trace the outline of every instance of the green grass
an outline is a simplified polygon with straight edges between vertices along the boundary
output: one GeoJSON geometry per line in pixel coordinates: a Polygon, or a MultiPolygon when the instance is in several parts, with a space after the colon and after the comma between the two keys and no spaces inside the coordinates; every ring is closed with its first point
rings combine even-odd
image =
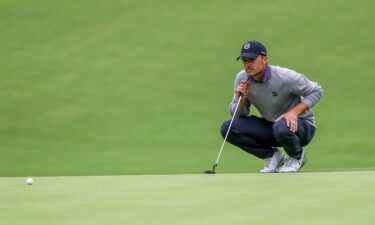
{"type": "MultiPolygon", "coordinates": [[[[216,158],[222,139],[219,133],[221,122],[229,118],[228,109],[235,74],[241,69],[241,64],[234,60],[245,41],[256,39],[267,45],[271,64],[292,68],[320,83],[325,91],[324,99],[315,108],[318,127],[316,137],[307,148],[309,162],[304,169],[310,171],[373,167],[375,158],[375,140],[371,135],[374,124],[375,109],[372,105],[374,97],[373,54],[375,50],[373,25],[375,2],[370,0],[347,1],[299,1],[295,0],[277,1],[228,1],[224,0],[192,1],[137,0],[27,1],[0,0],[0,176],[95,175],[199,173],[211,166],[216,158]]],[[[227,144],[220,167],[222,173],[255,172],[262,167],[262,162],[227,144]]]]}
{"type": "Polygon", "coordinates": [[[0,178],[0,217],[3,224],[21,225],[78,224],[121,224],[138,225],[149,224],[158,225],[179,224],[183,225],[208,224],[225,225],[229,224],[286,225],[350,225],[355,224],[368,225],[373,224],[375,217],[373,213],[375,209],[373,202],[374,197],[375,179],[374,171],[352,171],[348,172],[321,172],[290,174],[228,174],[206,175],[150,175],[116,176],[68,177],[36,177],[34,185],[25,185],[25,178],[0,178]]]}

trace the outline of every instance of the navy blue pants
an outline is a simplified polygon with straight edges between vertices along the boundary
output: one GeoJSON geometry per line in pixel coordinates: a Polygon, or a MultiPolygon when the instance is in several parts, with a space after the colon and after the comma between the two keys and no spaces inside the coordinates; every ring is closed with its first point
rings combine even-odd
{"type": "MultiPolygon", "coordinates": [[[[274,147],[283,147],[286,153],[291,157],[298,159],[300,159],[302,152],[302,147],[307,145],[313,137],[315,132],[315,127],[303,119],[298,118],[298,128],[296,132],[293,132],[287,127],[285,119],[280,120],[274,123],[265,120],[265,119],[254,116],[247,117],[235,117],[226,141],[257,157],[263,159],[271,157],[275,151],[274,147]]],[[[230,119],[222,124],[221,131],[222,136],[225,137],[230,123],[230,119]]]]}

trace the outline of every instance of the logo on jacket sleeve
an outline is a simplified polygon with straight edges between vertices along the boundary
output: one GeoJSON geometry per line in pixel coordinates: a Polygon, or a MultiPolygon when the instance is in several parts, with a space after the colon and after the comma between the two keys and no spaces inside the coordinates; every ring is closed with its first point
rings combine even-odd
{"type": "Polygon", "coordinates": [[[272,91],[272,95],[275,97],[279,95],[278,94],[275,90],[273,93],[272,91]]]}

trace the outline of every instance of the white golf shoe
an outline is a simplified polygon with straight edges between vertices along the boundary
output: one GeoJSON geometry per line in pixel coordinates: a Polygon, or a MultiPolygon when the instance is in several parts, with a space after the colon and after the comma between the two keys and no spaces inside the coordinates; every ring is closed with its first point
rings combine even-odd
{"type": "Polygon", "coordinates": [[[297,172],[303,167],[306,162],[306,155],[304,150],[303,150],[301,158],[298,160],[294,158],[290,157],[289,156],[285,163],[283,167],[279,170],[279,172],[284,173],[297,172]]]}
{"type": "Polygon", "coordinates": [[[276,149],[276,151],[273,155],[272,157],[266,159],[265,162],[265,167],[259,172],[264,173],[272,173],[277,172],[277,168],[278,168],[282,165],[283,165],[286,160],[286,158],[279,149],[276,149]]]}

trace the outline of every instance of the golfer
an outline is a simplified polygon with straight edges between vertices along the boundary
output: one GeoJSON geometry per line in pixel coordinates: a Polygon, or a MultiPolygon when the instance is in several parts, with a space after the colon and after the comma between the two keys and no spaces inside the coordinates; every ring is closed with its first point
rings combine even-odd
{"type": "MultiPolygon", "coordinates": [[[[261,43],[257,41],[249,41],[243,45],[240,56],[236,60],[242,59],[244,69],[237,74],[235,81],[233,99],[229,106],[232,117],[239,99],[241,93],[243,96],[238,106],[237,112],[227,138],[228,142],[261,159],[265,159],[265,167],[260,172],[264,173],[281,172],[297,172],[302,168],[306,161],[306,153],[303,147],[307,145],[312,139],[316,130],[315,118],[311,109],[321,98],[323,94],[322,88],[315,82],[310,81],[307,77],[302,74],[295,71],[277,66],[268,65],[268,58],[265,46],[261,43]],[[261,118],[250,114],[250,109],[252,105],[261,113],[261,118]],[[286,156],[276,147],[283,147],[287,156],[286,156]]],[[[221,131],[224,138],[227,133],[230,121],[226,121],[222,124],[221,131]]]]}

